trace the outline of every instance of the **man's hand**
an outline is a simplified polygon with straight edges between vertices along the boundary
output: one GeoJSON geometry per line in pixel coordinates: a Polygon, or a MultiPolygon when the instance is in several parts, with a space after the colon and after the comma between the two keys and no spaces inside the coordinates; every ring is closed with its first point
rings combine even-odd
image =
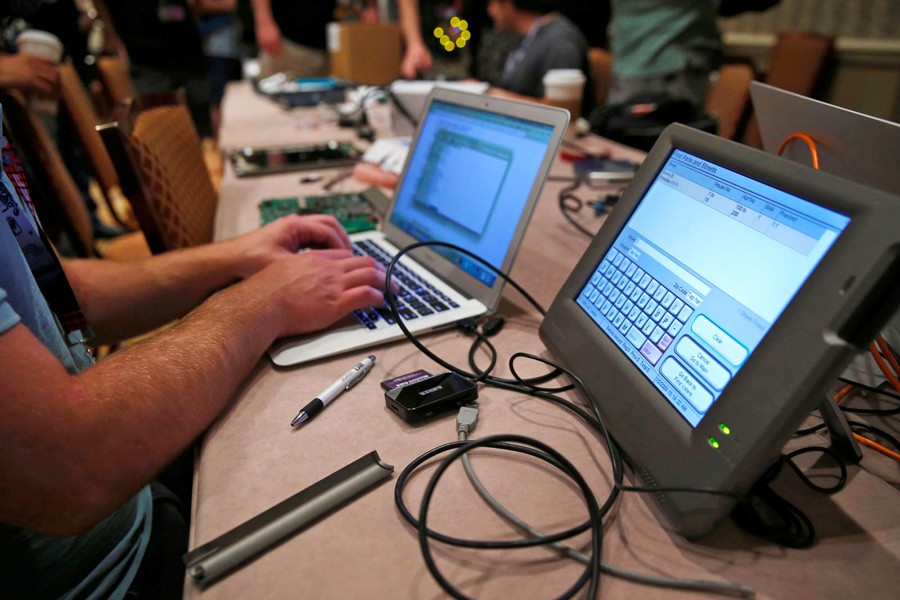
{"type": "Polygon", "coordinates": [[[306,216],[290,215],[279,219],[263,227],[223,243],[230,245],[239,261],[239,275],[244,278],[262,269],[275,260],[292,255],[303,249],[336,249],[349,250],[351,246],[349,238],[345,230],[334,217],[327,215],[310,215],[306,216]]]}
{"type": "Polygon", "coordinates": [[[426,71],[432,67],[432,56],[423,43],[410,43],[405,53],[401,66],[401,74],[408,79],[414,79],[418,72],[422,72],[426,71]]]}
{"type": "Polygon", "coordinates": [[[385,269],[372,258],[355,256],[349,250],[330,249],[326,250],[313,250],[281,258],[247,279],[223,291],[219,298],[213,297],[210,302],[221,301],[253,306],[263,314],[267,314],[266,324],[273,327],[272,333],[275,338],[317,331],[331,325],[354,310],[372,305],[381,305],[384,301],[383,292],[385,277],[385,269]]]}
{"type": "Polygon", "coordinates": [[[15,89],[30,93],[36,93],[46,96],[54,96],[58,94],[59,74],[56,64],[48,59],[36,56],[21,54],[10,55],[6,54],[0,54],[0,89],[15,89]]]}
{"type": "Polygon", "coordinates": [[[257,45],[260,49],[272,57],[279,57],[282,53],[281,33],[279,28],[272,18],[260,19],[258,17],[255,28],[257,45]]]}

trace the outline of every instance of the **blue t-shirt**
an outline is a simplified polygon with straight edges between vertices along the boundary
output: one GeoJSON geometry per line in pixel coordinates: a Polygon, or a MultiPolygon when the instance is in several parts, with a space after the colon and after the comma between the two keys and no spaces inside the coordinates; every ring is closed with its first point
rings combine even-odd
{"type": "MultiPolygon", "coordinates": [[[[152,514],[150,487],[146,487],[124,505],[84,534],[63,538],[43,535],[24,529],[0,523],[0,589],[6,598],[123,598],[133,580],[149,540],[152,514]]],[[[90,366],[89,357],[82,347],[68,347],[61,328],[42,295],[23,255],[14,231],[22,232],[18,220],[24,215],[30,225],[35,225],[30,212],[19,200],[12,183],[0,168],[0,285],[0,336],[19,323],[27,327],[65,366],[71,374],[90,366]]],[[[6,144],[0,135],[0,144],[6,144]]]]}

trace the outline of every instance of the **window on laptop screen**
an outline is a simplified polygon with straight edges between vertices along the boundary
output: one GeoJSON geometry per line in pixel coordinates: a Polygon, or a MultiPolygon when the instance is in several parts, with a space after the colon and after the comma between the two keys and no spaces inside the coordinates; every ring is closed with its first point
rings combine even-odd
{"type": "MultiPolygon", "coordinates": [[[[439,240],[466,248],[498,268],[501,266],[553,134],[553,126],[434,100],[423,123],[390,219],[393,225],[419,240],[439,240]]],[[[492,286],[497,276],[492,271],[469,257],[443,249],[435,249],[485,285],[492,286]]]]}
{"type": "Polygon", "coordinates": [[[677,149],[669,157],[611,247],[576,298],[576,302],[642,372],[691,426],[696,427],[847,225],[849,218],[677,149]]]}

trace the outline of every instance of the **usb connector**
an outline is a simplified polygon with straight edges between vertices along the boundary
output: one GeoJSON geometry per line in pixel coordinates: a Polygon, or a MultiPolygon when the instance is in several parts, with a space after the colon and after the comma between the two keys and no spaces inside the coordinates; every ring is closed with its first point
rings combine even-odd
{"type": "Polygon", "coordinates": [[[473,431],[477,422],[479,409],[477,403],[472,403],[460,407],[457,418],[457,432],[461,439],[465,439],[471,431],[473,431]]]}

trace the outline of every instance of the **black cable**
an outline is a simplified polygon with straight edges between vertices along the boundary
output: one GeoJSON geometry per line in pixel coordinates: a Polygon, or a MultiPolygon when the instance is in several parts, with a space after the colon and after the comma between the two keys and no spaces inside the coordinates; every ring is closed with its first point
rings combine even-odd
{"type": "MultiPolygon", "coordinates": [[[[546,311],[527,291],[504,272],[475,254],[456,245],[438,241],[424,241],[411,244],[398,251],[388,264],[385,277],[385,301],[395,321],[409,341],[418,348],[421,352],[446,369],[474,381],[483,381],[487,383],[504,384],[511,384],[511,381],[485,374],[468,372],[442,359],[426,347],[411,333],[403,319],[398,313],[396,299],[392,287],[392,276],[397,263],[405,255],[415,249],[425,247],[442,247],[468,256],[489,269],[519,292],[542,316],[546,315],[546,311]]],[[[518,391],[528,391],[520,387],[518,391]]],[[[524,380],[526,384],[530,380],[524,380]]]]}
{"type": "Polygon", "coordinates": [[[471,333],[476,337],[470,347],[468,355],[468,361],[470,366],[477,375],[475,382],[483,381],[490,373],[496,365],[498,356],[496,349],[493,345],[483,333],[474,328],[471,333]],[[475,357],[478,350],[483,345],[487,348],[490,359],[490,363],[486,369],[482,369],[476,364],[475,357]]]}
{"type": "MultiPolygon", "coordinates": [[[[873,415],[888,416],[900,414],[900,406],[889,409],[856,408],[843,405],[838,405],[839,409],[850,414],[865,415],[873,415]]],[[[851,385],[866,391],[892,399],[900,401],[900,394],[887,390],[871,386],[845,378],[839,376],[838,381],[851,385]]]]}
{"type": "MultiPolygon", "coordinates": [[[[504,320],[500,317],[490,317],[482,324],[480,329],[473,319],[465,319],[458,326],[461,330],[475,338],[470,346],[468,357],[468,365],[478,376],[475,381],[482,381],[495,368],[498,355],[496,349],[487,338],[497,334],[503,326],[504,320]],[[484,345],[490,361],[489,367],[482,369],[476,363],[476,353],[484,345]]],[[[555,369],[546,374],[528,379],[526,384],[534,386],[559,377],[560,371],[555,369]]],[[[512,384],[524,382],[518,376],[516,380],[494,377],[493,380],[512,384]]],[[[570,385],[561,389],[562,390],[571,389],[570,385]]]]}
{"type": "Polygon", "coordinates": [[[751,534],[787,547],[798,548],[808,548],[815,540],[815,529],[808,517],[795,506],[772,490],[770,485],[780,473],[784,465],[788,465],[805,485],[817,491],[830,494],[843,489],[847,481],[847,467],[838,452],[826,447],[808,447],[796,450],[780,457],[753,486],[747,500],[739,503],[732,512],[732,518],[739,527],[751,534]],[[797,456],[811,452],[819,452],[832,456],[839,468],[840,473],[836,485],[828,487],[815,484],[792,459],[797,456]]]}
{"type": "MultiPolygon", "coordinates": [[[[461,444],[439,465],[433,474],[424,492],[418,522],[419,543],[429,571],[442,588],[456,599],[468,599],[444,577],[438,568],[431,553],[427,521],[431,498],[438,482],[451,463],[473,449],[480,447],[496,447],[502,443],[530,446],[541,451],[533,455],[559,468],[571,478],[580,489],[588,509],[588,522],[591,533],[591,546],[590,561],[584,572],[575,583],[558,598],[565,599],[571,598],[590,580],[587,598],[595,598],[599,589],[600,571],[600,556],[602,548],[602,519],[599,515],[600,510],[588,484],[574,466],[561,454],[546,444],[524,436],[514,435],[496,435],[461,444]]],[[[547,543],[537,537],[519,541],[523,546],[503,546],[506,547],[520,547],[540,545],[547,543]]],[[[557,534],[546,538],[566,539],[557,534]]],[[[499,544],[504,542],[494,542],[491,544],[499,544]]]]}
{"type": "Polygon", "coordinates": [[[838,452],[828,447],[808,447],[792,451],[787,454],[782,456],[782,463],[788,465],[803,482],[809,487],[822,493],[831,494],[841,490],[847,484],[847,470],[846,463],[838,452]],[[840,473],[838,481],[835,485],[830,487],[820,486],[812,481],[800,468],[793,460],[794,457],[812,452],[820,452],[829,456],[834,460],[839,469],[840,473]]]}
{"type": "Polygon", "coordinates": [[[383,89],[384,90],[388,98],[404,118],[408,120],[411,126],[415,129],[418,127],[418,118],[413,115],[400,100],[389,86],[383,89]]]}
{"type": "Polygon", "coordinates": [[[895,437],[884,430],[869,424],[856,421],[847,421],[852,430],[854,428],[872,433],[893,445],[896,450],[900,451],[900,441],[895,437]]]}
{"type": "MultiPolygon", "coordinates": [[[[590,528],[590,519],[585,522],[563,531],[541,537],[518,540],[497,541],[471,540],[447,535],[424,527],[427,536],[446,544],[460,547],[480,549],[503,549],[533,547],[567,539],[584,532],[590,528]]],[[[394,491],[395,503],[402,517],[416,529],[423,529],[421,519],[416,519],[405,503],[403,494],[410,476],[423,463],[436,456],[463,447],[471,441],[453,441],[429,450],[412,461],[398,476],[394,491]]],[[[497,442],[488,447],[526,454],[542,460],[561,470],[565,471],[564,465],[550,460],[548,456],[526,446],[497,442]]]]}
{"type": "MultiPolygon", "coordinates": [[[[848,421],[847,422],[851,429],[861,429],[873,433],[892,444],[900,452],[900,440],[883,430],[869,424],[857,421],[848,421]]],[[[827,427],[825,422],[803,429],[798,430],[793,436],[798,437],[809,435],[827,427]]]]}
{"type": "Polygon", "coordinates": [[[590,238],[594,237],[596,233],[589,230],[576,221],[571,213],[578,212],[583,206],[583,201],[572,193],[575,190],[582,184],[582,178],[576,178],[574,183],[561,189],[558,196],[560,210],[565,219],[580,232],[590,238]]]}

